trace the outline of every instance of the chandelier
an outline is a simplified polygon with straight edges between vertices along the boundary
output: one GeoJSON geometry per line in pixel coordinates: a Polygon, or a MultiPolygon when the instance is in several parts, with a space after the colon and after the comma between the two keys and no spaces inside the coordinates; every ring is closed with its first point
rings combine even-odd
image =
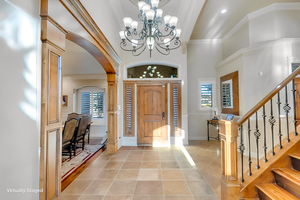
{"type": "Polygon", "coordinates": [[[125,30],[119,32],[120,36],[122,40],[120,44],[121,49],[125,51],[131,51],[134,56],[139,56],[147,47],[150,52],[150,56],[151,58],[151,53],[154,48],[159,52],[164,55],[169,55],[171,50],[178,49],[181,45],[181,41],[179,40],[181,32],[181,30],[176,28],[178,18],[174,16],[166,15],[163,17],[165,26],[162,33],[158,26],[162,25],[162,18],[163,10],[158,8],[159,0],[147,0],[138,2],[139,12],[138,17],[143,23],[143,29],[138,33],[138,21],[135,21],[128,17],[123,18],[125,30]],[[132,46],[127,45],[128,41],[132,46]]]}

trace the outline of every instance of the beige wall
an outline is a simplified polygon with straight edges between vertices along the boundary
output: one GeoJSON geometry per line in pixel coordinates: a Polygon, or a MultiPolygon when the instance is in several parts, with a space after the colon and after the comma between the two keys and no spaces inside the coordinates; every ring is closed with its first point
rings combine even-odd
{"type": "Polygon", "coordinates": [[[223,52],[223,59],[224,59],[241,49],[249,46],[249,24],[248,22],[246,23],[232,35],[226,40],[224,41],[222,46],[223,52]]]}

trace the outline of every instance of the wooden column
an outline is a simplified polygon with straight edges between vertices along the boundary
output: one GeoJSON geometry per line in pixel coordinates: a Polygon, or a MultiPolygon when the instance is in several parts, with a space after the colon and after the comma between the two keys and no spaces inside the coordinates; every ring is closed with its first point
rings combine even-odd
{"type": "Polygon", "coordinates": [[[221,167],[222,171],[221,186],[221,200],[239,200],[240,186],[238,179],[238,171],[237,148],[238,126],[238,122],[232,121],[221,120],[219,121],[221,140],[221,167]]]}
{"type": "Polygon", "coordinates": [[[108,116],[107,129],[108,131],[107,136],[108,140],[107,147],[107,154],[114,154],[117,152],[118,148],[118,141],[117,136],[118,138],[117,129],[117,82],[118,78],[116,74],[107,74],[108,88],[108,116]]]}

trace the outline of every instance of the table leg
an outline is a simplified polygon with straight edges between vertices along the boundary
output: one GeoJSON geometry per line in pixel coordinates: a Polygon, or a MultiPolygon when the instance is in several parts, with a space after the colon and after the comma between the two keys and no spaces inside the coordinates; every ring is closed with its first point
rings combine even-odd
{"type": "Polygon", "coordinates": [[[209,142],[209,122],[207,120],[207,138],[209,142]]]}
{"type": "Polygon", "coordinates": [[[219,124],[217,124],[218,132],[218,137],[217,137],[219,141],[219,127],[220,129],[219,124]]]}

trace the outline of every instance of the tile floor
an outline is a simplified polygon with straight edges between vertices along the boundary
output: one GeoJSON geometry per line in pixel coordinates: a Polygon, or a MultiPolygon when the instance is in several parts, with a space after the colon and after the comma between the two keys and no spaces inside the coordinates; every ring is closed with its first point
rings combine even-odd
{"type": "Polygon", "coordinates": [[[114,156],[107,156],[105,152],[100,155],[80,176],[63,191],[61,200],[158,200],[218,200],[220,197],[220,179],[221,175],[220,142],[215,140],[208,141],[190,141],[190,146],[184,146],[195,164],[191,164],[180,147],[172,146],[171,148],[163,147],[122,147],[114,156]]]}

